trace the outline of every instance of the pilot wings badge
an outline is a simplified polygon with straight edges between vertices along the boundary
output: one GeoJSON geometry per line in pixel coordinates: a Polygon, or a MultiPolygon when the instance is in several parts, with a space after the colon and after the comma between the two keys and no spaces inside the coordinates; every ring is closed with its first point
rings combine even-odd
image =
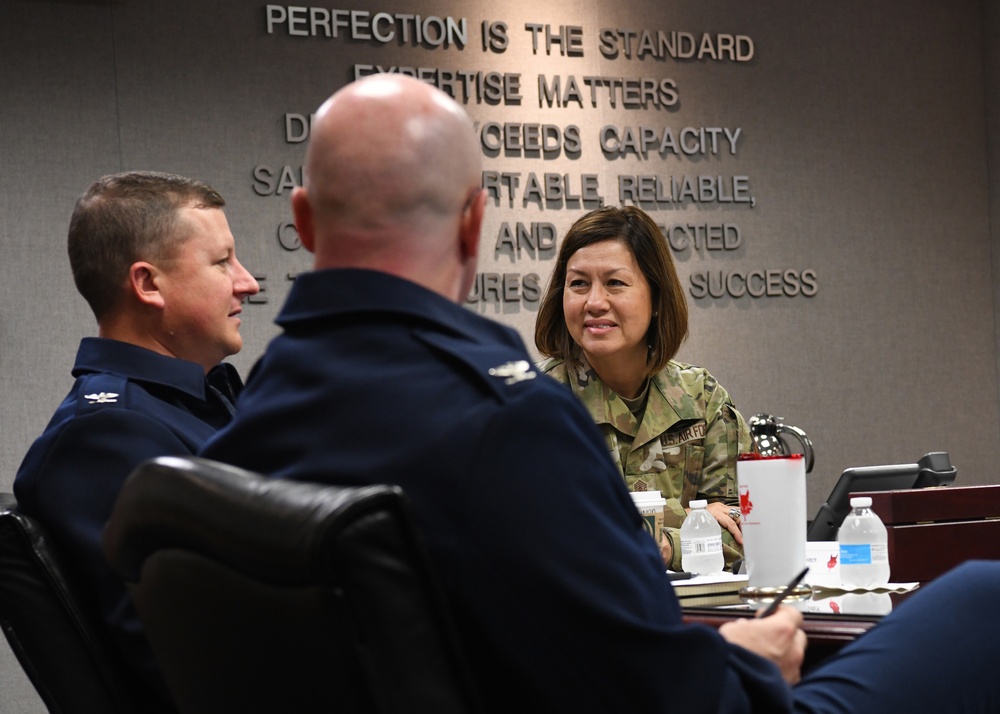
{"type": "Polygon", "coordinates": [[[510,385],[523,381],[534,379],[537,375],[528,361],[524,360],[519,360],[506,363],[490,369],[488,373],[492,376],[505,378],[505,384],[510,385]]]}
{"type": "Polygon", "coordinates": [[[89,394],[84,397],[89,402],[94,404],[111,403],[116,403],[119,395],[115,393],[100,392],[100,393],[89,394]]]}

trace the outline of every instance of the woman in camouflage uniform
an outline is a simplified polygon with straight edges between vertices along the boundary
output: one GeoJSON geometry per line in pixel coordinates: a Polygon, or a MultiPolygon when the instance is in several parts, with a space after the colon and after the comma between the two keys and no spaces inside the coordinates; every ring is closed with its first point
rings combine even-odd
{"type": "Polygon", "coordinates": [[[646,213],[635,207],[606,207],[590,212],[573,225],[562,242],[552,278],[540,309],[535,332],[536,347],[548,358],[539,368],[572,388],[591,414],[604,436],[613,459],[631,491],[659,490],[667,500],[666,521],[660,548],[668,568],[681,569],[679,528],[693,499],[708,499],[708,509],[721,524],[727,566],[742,555],[735,466],[738,453],[753,450],[749,431],[726,391],[705,369],[672,360],[687,334],[688,308],[668,248],[659,228],[646,213]]]}

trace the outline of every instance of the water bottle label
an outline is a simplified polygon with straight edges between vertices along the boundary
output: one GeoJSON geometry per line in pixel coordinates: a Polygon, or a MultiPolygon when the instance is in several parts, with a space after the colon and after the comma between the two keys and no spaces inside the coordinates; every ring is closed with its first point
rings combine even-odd
{"type": "MultiPolygon", "coordinates": [[[[861,565],[870,565],[873,561],[873,548],[871,544],[848,544],[840,543],[840,566],[861,565]]],[[[878,548],[878,544],[874,547],[878,548]]]]}
{"type": "Polygon", "coordinates": [[[722,542],[721,535],[708,537],[689,539],[681,538],[681,547],[682,555],[696,555],[709,554],[717,552],[722,552],[722,542]]]}
{"type": "Polygon", "coordinates": [[[885,543],[875,543],[871,545],[871,559],[873,563],[888,563],[888,545],[885,543]]]}

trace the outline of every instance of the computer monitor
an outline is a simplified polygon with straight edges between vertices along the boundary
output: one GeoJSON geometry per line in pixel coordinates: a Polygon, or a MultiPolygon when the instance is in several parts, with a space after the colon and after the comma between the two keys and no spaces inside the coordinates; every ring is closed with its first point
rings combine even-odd
{"type": "Polygon", "coordinates": [[[956,468],[952,466],[947,452],[932,452],[927,454],[916,463],[848,468],[844,471],[815,518],[809,525],[807,532],[807,541],[835,541],[839,529],[850,509],[850,493],[908,489],[947,485],[953,483],[957,474],[956,468]]]}

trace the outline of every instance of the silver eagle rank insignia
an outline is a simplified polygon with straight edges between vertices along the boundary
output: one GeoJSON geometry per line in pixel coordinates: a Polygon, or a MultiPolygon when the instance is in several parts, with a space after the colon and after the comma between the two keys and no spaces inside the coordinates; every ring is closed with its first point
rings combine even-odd
{"type": "Polygon", "coordinates": [[[93,404],[112,403],[116,403],[119,395],[116,393],[99,392],[99,393],[85,395],[84,398],[93,404]]]}
{"type": "Polygon", "coordinates": [[[489,369],[489,374],[492,376],[505,378],[505,384],[510,385],[523,381],[534,379],[537,375],[528,361],[524,360],[518,360],[505,363],[496,367],[489,369]]]}

